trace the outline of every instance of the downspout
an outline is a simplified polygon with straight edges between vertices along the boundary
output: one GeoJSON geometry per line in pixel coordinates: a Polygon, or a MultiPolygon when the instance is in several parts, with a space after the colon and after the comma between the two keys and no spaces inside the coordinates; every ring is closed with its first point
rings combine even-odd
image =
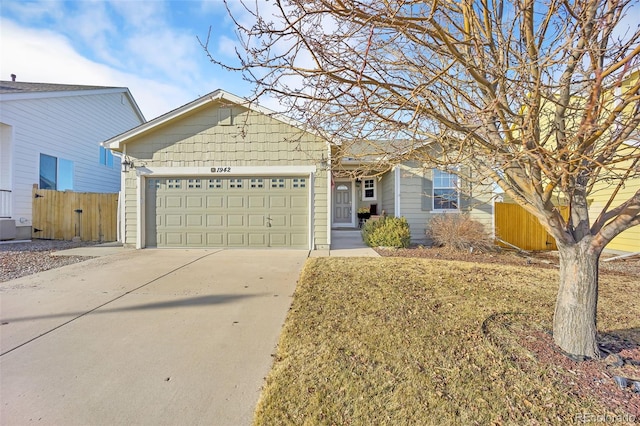
{"type": "Polygon", "coordinates": [[[122,167],[122,162],[126,157],[126,144],[123,147],[123,152],[120,158],[121,164],[121,192],[120,190],[122,200],[119,204],[121,209],[119,212],[119,222],[120,241],[124,246],[126,243],[126,204],[126,181],[127,173],[123,173],[122,167]]]}
{"type": "Polygon", "coordinates": [[[401,189],[400,180],[401,172],[400,165],[396,165],[394,168],[394,207],[395,217],[401,217],[401,201],[400,187],[401,189]]]}
{"type": "Polygon", "coordinates": [[[327,227],[327,248],[330,248],[332,239],[331,238],[332,216],[333,213],[332,206],[333,199],[332,198],[333,193],[332,190],[332,184],[333,180],[332,171],[331,144],[327,141],[327,162],[326,166],[327,186],[327,227]]]}

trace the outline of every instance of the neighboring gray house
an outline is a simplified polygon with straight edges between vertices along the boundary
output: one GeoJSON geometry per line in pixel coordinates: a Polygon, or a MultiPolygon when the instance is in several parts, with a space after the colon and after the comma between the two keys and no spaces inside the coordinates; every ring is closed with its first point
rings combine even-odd
{"type": "Polygon", "coordinates": [[[252,104],[225,91],[217,90],[179,108],[103,142],[104,146],[121,154],[124,160],[124,199],[120,232],[126,245],[138,247],[247,247],[315,249],[328,248],[330,240],[329,202],[330,182],[328,171],[330,150],[326,140],[304,130],[299,123],[252,104]]]}
{"type": "Polygon", "coordinates": [[[0,81],[0,239],[31,239],[32,188],[35,183],[42,189],[71,190],[81,192],[118,192],[121,188],[120,179],[121,175],[119,158],[114,158],[110,151],[101,146],[100,142],[146,121],[127,88],[0,81]]]}

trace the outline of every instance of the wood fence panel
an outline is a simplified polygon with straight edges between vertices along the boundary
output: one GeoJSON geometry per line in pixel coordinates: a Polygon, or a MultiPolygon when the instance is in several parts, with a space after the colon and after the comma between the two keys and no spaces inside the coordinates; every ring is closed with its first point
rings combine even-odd
{"type": "MultiPolygon", "coordinates": [[[[551,236],[539,222],[537,218],[529,213],[519,205],[511,203],[495,203],[494,215],[496,235],[499,238],[524,250],[557,250],[555,239],[551,236]]],[[[559,209],[565,218],[568,211],[568,207],[560,206],[559,209]]]]}
{"type": "Polygon", "coordinates": [[[68,191],[40,190],[35,184],[33,190],[32,215],[33,219],[32,232],[32,237],[42,239],[71,240],[76,237],[83,241],[117,241],[117,219],[118,193],[85,193],[68,191]]]}

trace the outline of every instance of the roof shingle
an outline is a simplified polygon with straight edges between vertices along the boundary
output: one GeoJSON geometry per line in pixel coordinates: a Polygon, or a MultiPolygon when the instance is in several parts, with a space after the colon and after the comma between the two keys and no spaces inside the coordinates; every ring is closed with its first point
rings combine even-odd
{"type": "Polygon", "coordinates": [[[74,85],[64,84],[42,83],[7,81],[0,81],[0,94],[34,93],[50,92],[73,91],[90,90],[111,89],[116,87],[100,86],[74,85]]]}

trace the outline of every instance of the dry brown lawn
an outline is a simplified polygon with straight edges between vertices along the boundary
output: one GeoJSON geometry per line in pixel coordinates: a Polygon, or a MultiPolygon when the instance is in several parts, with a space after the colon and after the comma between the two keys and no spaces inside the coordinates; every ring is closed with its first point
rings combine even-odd
{"type": "MultiPolygon", "coordinates": [[[[548,336],[555,299],[557,271],[551,269],[406,258],[383,257],[379,258],[310,258],[303,271],[255,417],[255,425],[433,425],[570,424],[588,420],[631,420],[639,397],[630,390],[617,390],[610,377],[619,370],[608,370],[600,360],[599,376],[578,380],[582,363],[550,362],[549,351],[554,352],[548,336]],[[586,384],[616,395],[617,404],[602,400],[597,393],[575,388],[586,384]]],[[[599,309],[599,328],[603,338],[625,344],[623,349],[640,354],[640,281],[636,276],[602,276],[599,309]]],[[[627,367],[624,374],[637,374],[639,370],[627,367]]]]}

